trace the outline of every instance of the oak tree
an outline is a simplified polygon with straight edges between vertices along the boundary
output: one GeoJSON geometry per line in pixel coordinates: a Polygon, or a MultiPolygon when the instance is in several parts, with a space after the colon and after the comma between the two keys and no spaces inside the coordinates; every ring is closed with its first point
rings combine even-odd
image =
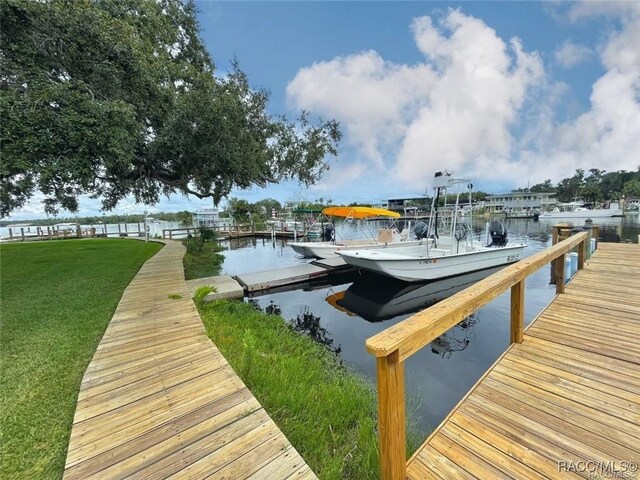
{"type": "Polygon", "coordinates": [[[264,185],[294,178],[306,185],[316,182],[327,167],[326,155],[334,155],[341,133],[335,120],[313,123],[304,111],[296,122],[268,114],[268,91],[253,88],[236,63],[230,75],[218,75],[200,36],[194,3],[177,0],[1,0],[0,105],[2,114],[0,182],[1,216],[8,215],[40,190],[45,196],[45,210],[52,214],[63,208],[74,212],[78,207],[78,195],[88,194],[101,199],[104,210],[110,210],[128,194],[140,202],[152,205],[163,195],[180,193],[218,201],[233,189],[264,185]]]}

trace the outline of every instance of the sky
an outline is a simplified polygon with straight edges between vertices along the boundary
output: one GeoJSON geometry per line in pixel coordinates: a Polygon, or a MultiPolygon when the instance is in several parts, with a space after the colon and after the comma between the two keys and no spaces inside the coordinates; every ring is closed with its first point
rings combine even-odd
{"type": "MultiPolygon", "coordinates": [[[[225,75],[235,57],[254,87],[267,89],[271,93],[269,113],[294,118],[304,109],[317,118],[338,120],[343,133],[337,157],[327,157],[330,169],[318,184],[307,189],[292,182],[246,191],[234,191],[231,196],[254,202],[267,197],[287,201],[330,199],[335,203],[378,203],[390,198],[419,196],[430,190],[434,172],[445,169],[473,180],[475,190],[499,193],[551,179],[554,183],[573,174],[576,169],[635,170],[640,166],[640,2],[386,2],[289,1],[285,2],[230,2],[196,1],[203,39],[215,63],[217,75],[225,75]]],[[[174,211],[211,207],[211,202],[175,195],[150,208],[125,200],[113,212],[174,211]]],[[[44,211],[36,198],[13,218],[33,218],[44,211]]],[[[82,198],[79,216],[98,213],[99,202],[82,198]]]]}

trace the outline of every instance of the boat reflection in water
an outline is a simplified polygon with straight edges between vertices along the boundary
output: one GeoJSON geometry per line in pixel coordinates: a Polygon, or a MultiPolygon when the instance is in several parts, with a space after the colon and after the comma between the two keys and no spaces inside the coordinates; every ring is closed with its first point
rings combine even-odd
{"type": "MultiPolygon", "coordinates": [[[[408,283],[373,274],[363,275],[345,290],[328,296],[325,300],[336,308],[351,315],[356,315],[370,322],[379,322],[425,309],[459,292],[480,280],[500,270],[502,266],[445,279],[421,284],[408,283]]],[[[479,314],[475,312],[431,343],[431,352],[448,359],[453,352],[463,350],[468,346],[473,326],[479,322],[479,314]]]]}

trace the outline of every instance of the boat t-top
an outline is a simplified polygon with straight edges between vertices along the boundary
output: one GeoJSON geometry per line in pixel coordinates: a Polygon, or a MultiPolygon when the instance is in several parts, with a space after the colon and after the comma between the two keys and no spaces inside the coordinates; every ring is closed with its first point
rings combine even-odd
{"type": "Polygon", "coordinates": [[[434,179],[434,193],[428,225],[421,222],[415,225],[414,232],[419,238],[432,240],[421,245],[401,246],[392,250],[369,250],[355,249],[337,252],[347,263],[359,268],[410,282],[432,280],[455,276],[508,264],[520,260],[526,245],[521,243],[508,245],[507,231],[501,223],[497,221],[487,224],[485,240],[474,240],[470,226],[463,222],[467,219],[472,220],[472,215],[463,217],[460,204],[462,189],[465,185],[469,193],[469,212],[471,212],[472,185],[470,179],[454,178],[450,172],[436,172],[434,179]],[[446,207],[446,192],[453,187],[457,192],[454,206],[446,207]],[[439,210],[438,201],[443,194],[445,199],[445,207],[439,210]]]}
{"type": "MultiPolygon", "coordinates": [[[[324,233],[331,237],[329,241],[299,242],[294,242],[287,244],[297,253],[309,258],[326,258],[337,257],[338,252],[353,250],[370,250],[375,249],[388,250],[403,246],[419,246],[427,243],[428,239],[420,239],[414,240],[410,238],[410,229],[405,229],[401,232],[394,226],[379,229],[377,235],[367,239],[345,240],[338,240],[333,225],[329,223],[324,225],[324,233]]],[[[323,209],[322,214],[326,217],[337,217],[349,221],[380,219],[396,219],[400,217],[399,213],[380,208],[357,206],[331,206],[323,209]]]]}

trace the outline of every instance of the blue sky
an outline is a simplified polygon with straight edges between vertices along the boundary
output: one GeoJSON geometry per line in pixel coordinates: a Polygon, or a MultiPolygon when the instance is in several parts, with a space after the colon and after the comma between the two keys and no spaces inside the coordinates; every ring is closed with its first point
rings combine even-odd
{"type": "MultiPolygon", "coordinates": [[[[292,182],[262,189],[232,193],[253,202],[270,196],[282,201],[331,197],[335,202],[379,202],[391,197],[419,195],[429,188],[434,171],[445,168],[473,178],[477,189],[496,193],[549,179],[555,182],[574,173],[575,169],[635,170],[640,164],[640,2],[226,2],[198,1],[202,35],[221,76],[229,69],[231,59],[236,57],[253,85],[271,91],[270,112],[294,117],[302,109],[340,122],[344,133],[337,158],[329,158],[330,170],[320,183],[307,190],[292,182]]],[[[150,210],[174,211],[210,206],[210,202],[173,196],[150,210]]],[[[33,216],[41,207],[34,201],[14,218],[33,216]]],[[[146,208],[124,201],[116,211],[139,212],[146,208]]],[[[95,212],[97,202],[83,199],[80,214],[95,212]]]]}

